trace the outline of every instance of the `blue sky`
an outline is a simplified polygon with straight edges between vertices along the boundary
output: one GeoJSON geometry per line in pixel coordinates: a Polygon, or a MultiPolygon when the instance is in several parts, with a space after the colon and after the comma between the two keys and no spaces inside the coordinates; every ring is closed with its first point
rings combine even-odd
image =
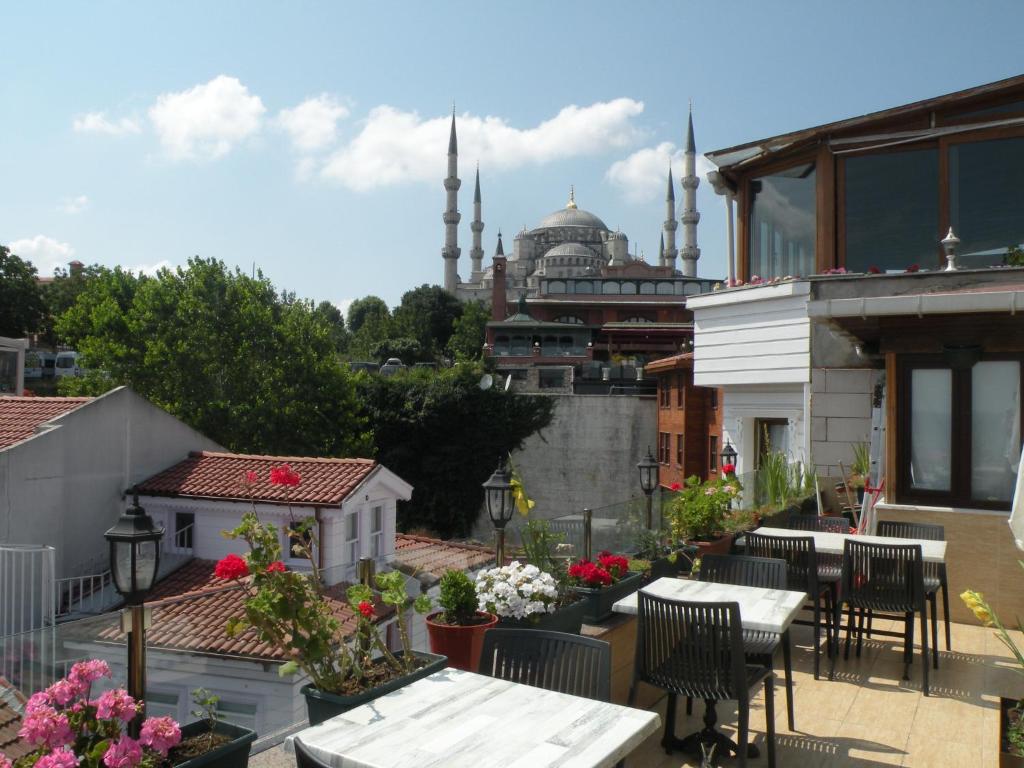
{"type": "MultiPolygon", "coordinates": [[[[277,285],[314,299],[344,303],[372,292],[394,305],[411,286],[441,281],[447,112],[454,97],[460,123],[461,275],[468,276],[473,165],[481,163],[485,254],[492,254],[499,226],[509,236],[563,205],[573,183],[579,204],[627,234],[633,247],[655,259],[664,207],[664,169],[681,145],[688,100],[692,98],[699,153],[1020,74],[1023,7],[1019,2],[774,2],[520,2],[341,2],[7,3],[0,8],[5,43],[0,81],[0,243],[11,244],[46,271],[71,259],[137,268],[182,264],[193,253],[250,269],[254,261],[277,285]]],[[[724,275],[724,206],[704,181],[699,191],[701,276],[724,275]]]]}

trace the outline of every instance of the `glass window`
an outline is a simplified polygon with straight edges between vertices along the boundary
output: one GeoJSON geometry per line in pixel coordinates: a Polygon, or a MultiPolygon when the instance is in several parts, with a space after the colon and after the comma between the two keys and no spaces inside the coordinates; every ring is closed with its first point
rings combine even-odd
{"type": "Polygon", "coordinates": [[[948,369],[931,369],[921,368],[911,371],[910,396],[911,445],[910,458],[910,481],[913,488],[925,490],[949,491],[951,487],[952,453],[952,371],[948,369]]]}
{"type": "Polygon", "coordinates": [[[637,294],[637,287],[636,283],[630,282],[623,282],[621,285],[621,294],[637,294]]]}
{"type": "Polygon", "coordinates": [[[382,555],[383,533],[384,509],[382,505],[372,507],[371,522],[371,549],[373,558],[378,558],[382,555]]]}
{"type": "Polygon", "coordinates": [[[359,555],[358,548],[358,540],[359,536],[358,529],[358,518],[356,512],[347,514],[345,526],[345,534],[347,559],[349,563],[355,563],[358,559],[359,555]]]}
{"type": "Polygon", "coordinates": [[[607,281],[602,284],[602,294],[614,294],[616,295],[620,293],[620,287],[618,282],[607,281]]]}
{"type": "Polygon", "coordinates": [[[228,701],[221,698],[217,705],[218,712],[222,714],[225,721],[229,723],[253,730],[257,730],[257,705],[249,703],[228,701]]]}
{"type": "Polygon", "coordinates": [[[668,433],[659,433],[659,444],[658,459],[660,464],[669,464],[670,460],[670,443],[671,435],[668,433]]]}
{"type": "Polygon", "coordinates": [[[957,264],[961,267],[979,267],[1002,263],[1008,247],[1024,244],[1024,171],[1024,137],[953,144],[949,152],[949,191],[951,223],[961,242],[957,250],[957,264]]]}
{"type": "Polygon", "coordinates": [[[939,200],[938,150],[933,148],[918,150],[849,157],[845,161],[845,266],[849,271],[866,272],[873,266],[881,270],[904,270],[913,263],[931,268],[938,258],[939,200]]]}
{"type": "Polygon", "coordinates": [[[669,408],[671,401],[671,379],[668,375],[659,377],[660,399],[659,403],[661,407],[669,408]]]}
{"type": "Polygon", "coordinates": [[[677,375],[676,380],[677,395],[676,404],[678,408],[685,408],[685,379],[683,375],[677,375]]]}
{"type": "Polygon", "coordinates": [[[815,270],[816,210],[816,177],[814,164],[812,163],[751,180],[749,243],[750,261],[750,276],[757,275],[763,278],[812,275],[815,270]]]}
{"type": "Polygon", "coordinates": [[[195,519],[194,513],[175,513],[175,532],[174,547],[180,549],[193,549],[193,535],[195,519]]]}
{"type": "Polygon", "coordinates": [[[709,459],[708,464],[709,472],[716,472],[718,467],[718,458],[719,454],[718,449],[718,436],[713,435],[709,437],[709,459]]]}
{"type": "Polygon", "coordinates": [[[1020,458],[1020,364],[1016,361],[988,361],[976,363],[971,372],[972,409],[971,436],[971,495],[974,499],[1009,503],[1012,499],[1017,479],[1017,471],[1020,458]]]}
{"type": "Polygon", "coordinates": [[[676,434],[676,465],[681,468],[684,466],[684,434],[676,434]]]}

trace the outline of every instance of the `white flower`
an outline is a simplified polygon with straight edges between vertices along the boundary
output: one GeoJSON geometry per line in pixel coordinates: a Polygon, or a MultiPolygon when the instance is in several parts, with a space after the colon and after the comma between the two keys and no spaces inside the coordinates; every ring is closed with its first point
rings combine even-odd
{"type": "Polygon", "coordinates": [[[478,606],[483,610],[508,618],[525,619],[532,615],[554,612],[558,595],[555,580],[551,575],[530,564],[521,564],[516,560],[508,565],[481,572],[477,578],[478,606]]]}

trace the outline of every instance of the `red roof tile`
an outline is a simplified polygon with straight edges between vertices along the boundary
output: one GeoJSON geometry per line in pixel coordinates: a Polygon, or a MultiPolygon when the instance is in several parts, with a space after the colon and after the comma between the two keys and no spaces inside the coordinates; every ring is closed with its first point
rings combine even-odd
{"type": "Polygon", "coordinates": [[[495,554],[493,550],[483,546],[398,533],[395,539],[395,558],[396,566],[408,573],[429,573],[438,577],[448,570],[473,571],[495,563],[495,554]]]}
{"type": "Polygon", "coordinates": [[[93,398],[86,397],[0,397],[0,450],[33,436],[40,426],[55,418],[79,407],[93,398]]]}
{"type": "MultiPolygon", "coordinates": [[[[151,627],[147,631],[147,645],[151,647],[205,654],[229,655],[271,661],[285,661],[285,655],[271,645],[260,641],[253,630],[249,629],[235,637],[228,637],[225,628],[230,618],[243,615],[244,592],[241,587],[218,579],[213,574],[214,560],[193,560],[156,584],[146,604],[153,610],[151,627]]],[[[347,585],[338,585],[327,590],[326,598],[341,626],[342,635],[347,636],[355,630],[357,623],[356,615],[348,606],[344,593],[347,585]]],[[[101,631],[98,639],[123,643],[124,637],[119,626],[109,626],[101,631]]],[[[375,608],[379,619],[387,618],[393,612],[391,608],[378,603],[375,608]]]]}
{"type": "Polygon", "coordinates": [[[337,506],[370,474],[377,464],[374,460],[345,458],[312,458],[246,455],[214,452],[192,452],[187,459],[138,484],[138,493],[156,496],[174,496],[282,502],[299,505],[337,506]],[[299,486],[278,486],[269,484],[269,470],[286,463],[302,477],[299,486]],[[259,478],[250,490],[242,487],[242,481],[248,471],[256,472],[259,478]]]}
{"type": "Polygon", "coordinates": [[[21,725],[21,714],[25,700],[19,691],[4,678],[0,676],[0,755],[4,754],[13,761],[28,754],[33,750],[33,746],[20,740],[17,735],[21,725]]]}

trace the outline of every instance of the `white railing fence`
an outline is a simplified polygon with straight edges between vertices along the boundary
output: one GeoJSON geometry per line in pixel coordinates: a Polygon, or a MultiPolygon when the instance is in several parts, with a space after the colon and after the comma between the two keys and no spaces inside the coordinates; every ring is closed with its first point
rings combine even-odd
{"type": "Polygon", "coordinates": [[[55,601],[54,597],[55,551],[53,547],[41,546],[0,544],[0,675],[22,688],[22,682],[28,689],[42,681],[35,679],[51,666],[54,652],[55,601]]]}

